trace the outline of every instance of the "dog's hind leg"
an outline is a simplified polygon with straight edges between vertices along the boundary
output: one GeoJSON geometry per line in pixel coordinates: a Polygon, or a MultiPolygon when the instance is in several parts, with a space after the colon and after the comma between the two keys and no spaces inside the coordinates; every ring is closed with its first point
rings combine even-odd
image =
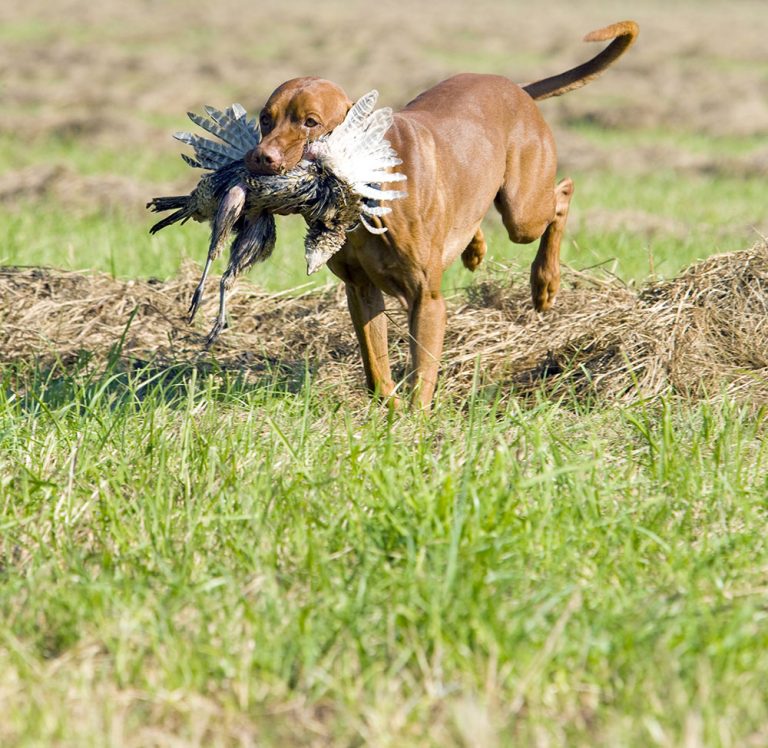
{"type": "Polygon", "coordinates": [[[532,264],[530,276],[532,300],[537,311],[546,311],[553,305],[560,283],[560,246],[574,189],[573,182],[569,177],[559,183],[555,189],[556,210],[554,220],[548,225],[541,238],[537,254],[532,264]]]}

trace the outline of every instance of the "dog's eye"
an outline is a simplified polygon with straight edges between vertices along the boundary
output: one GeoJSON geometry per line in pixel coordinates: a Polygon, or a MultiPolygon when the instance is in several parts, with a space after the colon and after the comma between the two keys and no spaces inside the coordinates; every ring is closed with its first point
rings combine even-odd
{"type": "Polygon", "coordinates": [[[316,127],[320,124],[317,120],[312,117],[307,117],[304,122],[304,126],[308,128],[312,128],[316,127]]]}
{"type": "Polygon", "coordinates": [[[262,130],[268,130],[271,124],[271,119],[269,115],[265,113],[260,116],[260,125],[262,130]]]}

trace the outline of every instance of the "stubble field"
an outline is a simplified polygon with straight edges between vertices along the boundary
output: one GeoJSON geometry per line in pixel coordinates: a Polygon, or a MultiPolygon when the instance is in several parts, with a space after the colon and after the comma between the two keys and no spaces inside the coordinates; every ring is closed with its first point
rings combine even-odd
{"type": "MultiPolygon", "coordinates": [[[[768,398],[768,221],[764,193],[768,168],[768,69],[761,2],[550,3],[534,9],[517,2],[355,4],[294,2],[41,3],[0,7],[0,362],[0,742],[4,745],[542,745],[764,745],[768,740],[768,595],[766,402],[768,398]],[[367,399],[343,296],[328,272],[305,279],[301,220],[282,219],[275,256],[241,283],[221,345],[209,353],[200,350],[214,307],[189,328],[183,316],[206,243],[206,229],[194,224],[148,237],[147,199],[190,189],[195,180],[169,134],[188,125],[184,112],[238,101],[254,112],[279,81],[315,73],[339,82],[354,97],[376,86],[384,103],[396,107],[454,71],[494,72],[525,82],[565,69],[595,52],[579,40],[586,31],[626,17],[641,23],[640,42],[601,81],[541,106],[559,144],[561,171],[577,184],[564,250],[567,280],[556,310],[540,317],[528,307],[524,275],[535,248],[509,246],[495,216],[488,218],[489,257],[475,276],[455,267],[445,276],[451,314],[442,383],[432,412],[393,414],[367,399]]],[[[390,312],[395,370],[404,371],[404,317],[393,301],[390,312]]]]}

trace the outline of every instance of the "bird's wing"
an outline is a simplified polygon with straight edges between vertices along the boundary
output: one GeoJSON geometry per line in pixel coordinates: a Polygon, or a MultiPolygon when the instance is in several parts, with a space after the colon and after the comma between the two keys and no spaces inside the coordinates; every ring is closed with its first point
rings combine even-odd
{"type": "Polygon", "coordinates": [[[181,156],[190,166],[215,171],[243,158],[247,152],[259,144],[261,137],[259,126],[255,120],[248,120],[245,109],[240,104],[234,104],[223,111],[208,106],[204,107],[208,117],[188,112],[190,120],[207,132],[219,138],[220,142],[186,132],[176,132],[174,138],[191,146],[194,150],[194,158],[184,154],[181,156]]]}
{"type": "MultiPolygon", "coordinates": [[[[372,90],[357,101],[343,122],[325,138],[325,153],[322,157],[329,169],[338,177],[347,182],[358,195],[369,200],[388,201],[404,197],[407,193],[397,190],[381,188],[381,184],[406,181],[406,175],[392,170],[402,162],[384,136],[394,121],[391,108],[374,109],[379,92],[372,90]]],[[[388,213],[388,208],[374,214],[381,215],[388,213]]],[[[371,215],[375,212],[363,210],[371,215]]]]}

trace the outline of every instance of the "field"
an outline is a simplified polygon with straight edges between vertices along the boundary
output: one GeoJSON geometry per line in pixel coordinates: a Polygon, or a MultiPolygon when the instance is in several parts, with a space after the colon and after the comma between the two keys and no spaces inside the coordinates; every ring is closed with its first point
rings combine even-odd
{"type": "MultiPolygon", "coordinates": [[[[768,410],[768,221],[764,195],[768,165],[768,71],[762,2],[605,2],[528,4],[498,1],[364,4],[293,2],[48,3],[33,0],[0,6],[0,362],[0,746],[768,746],[768,410]],[[253,112],[279,82],[302,73],[331,77],[355,97],[376,86],[383,104],[396,106],[455,71],[495,72],[526,82],[570,67],[595,51],[578,40],[589,30],[629,16],[641,23],[640,42],[601,81],[541,107],[559,142],[561,172],[574,178],[576,191],[564,246],[565,286],[555,311],[539,317],[528,306],[525,275],[535,248],[509,245],[495,215],[487,217],[488,260],[474,276],[457,266],[445,276],[450,328],[439,391],[432,411],[393,413],[367,398],[342,292],[327,271],[305,278],[300,219],[281,219],[275,256],[241,282],[221,344],[207,354],[201,346],[214,312],[212,297],[192,328],[183,320],[208,237],[197,223],[149,237],[148,198],[190,189],[196,180],[169,134],[188,125],[183,113],[238,101],[253,112]]],[[[404,371],[404,314],[391,302],[392,351],[396,372],[404,371]]]]}

